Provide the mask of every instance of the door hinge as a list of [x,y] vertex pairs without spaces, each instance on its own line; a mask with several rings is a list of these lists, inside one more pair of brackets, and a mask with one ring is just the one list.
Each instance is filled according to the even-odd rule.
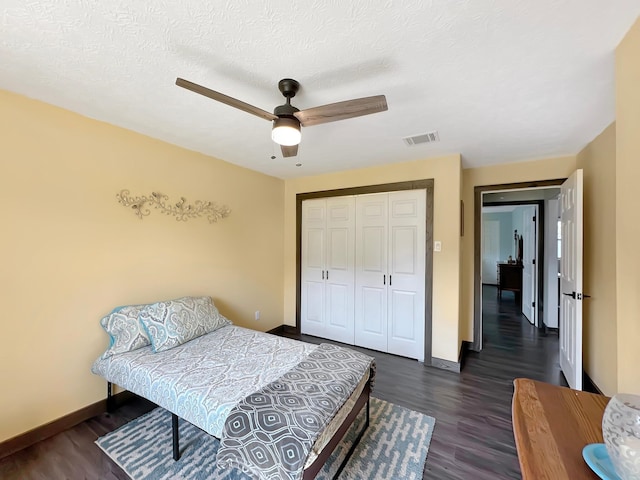
[[535,302],[536,301],[532,302],[532,307],[533,307],[537,306],[535,304]]
[[536,216],[533,216],[532,221],[535,222],[536,222]]
[[534,264],[536,264],[536,260],[534,258],[532,261],[532,264],[536,265]]

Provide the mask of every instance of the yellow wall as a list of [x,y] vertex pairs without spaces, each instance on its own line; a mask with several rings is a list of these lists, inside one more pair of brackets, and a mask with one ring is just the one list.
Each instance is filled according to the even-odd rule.
[[566,156],[532,161],[504,164],[486,167],[466,169],[463,170],[463,199],[465,206],[465,229],[462,250],[462,308],[460,320],[461,340],[473,341],[474,275],[474,187],[479,186],[554,179],[568,177],[576,168],[576,161],[575,156]]
[[618,359],[618,391],[640,394],[640,251],[638,244],[640,237],[640,213],[638,195],[640,169],[640,18],[627,34],[616,50],[616,154],[617,158],[616,171],[616,264]]
[[[211,295],[223,314],[240,324],[266,330],[283,323],[283,243],[284,181],[279,180],[11,93],[0,91],[0,205],[2,262],[0,284],[3,302],[0,318],[0,441],[79,409],[105,397],[105,381],[89,372],[92,361],[107,347],[107,334],[99,327],[99,319],[117,305],[154,301],[186,295]],[[190,201],[211,200],[228,204],[232,210],[230,217],[211,225],[203,218],[180,222],[154,211],[142,221],[116,201],[116,193],[125,188],[136,194],[147,194],[156,189],[176,200],[183,195]],[[259,324],[253,320],[254,311],[260,309],[263,317]]]
[[584,369],[599,388],[608,396],[617,393],[617,357],[614,353],[617,349],[616,306],[616,252],[615,247],[616,227],[616,129],[614,122],[577,155],[577,167],[584,169],[584,228],[583,291],[593,297],[583,302],[583,339]]
[[446,157],[374,167],[290,180],[285,180],[285,270],[284,287],[285,317],[287,325],[295,325],[296,291],[296,223],[296,194],[301,193],[388,183],[420,179],[434,179],[434,239],[442,242],[442,252],[434,252],[433,261],[433,305],[432,356],[451,361],[458,361],[459,345],[458,320],[459,316],[459,251],[460,247],[459,222],[460,186],[461,162],[458,154]]

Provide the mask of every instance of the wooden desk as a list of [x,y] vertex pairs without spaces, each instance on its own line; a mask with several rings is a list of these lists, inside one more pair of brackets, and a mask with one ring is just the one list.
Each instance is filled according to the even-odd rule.
[[608,397],[570,389],[528,379],[516,379],[512,407],[513,428],[523,480],[550,480],[579,479],[598,480],[599,478],[586,464],[582,456],[582,450],[585,445],[592,443],[603,443],[601,426],[604,410],[609,400]]

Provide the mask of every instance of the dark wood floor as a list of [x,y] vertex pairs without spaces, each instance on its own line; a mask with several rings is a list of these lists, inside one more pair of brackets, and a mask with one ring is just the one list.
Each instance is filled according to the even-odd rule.
[[[480,353],[468,353],[462,373],[457,374],[424,366],[413,360],[360,349],[376,357],[378,366],[374,396],[436,417],[436,424],[428,456],[424,477],[430,479],[505,479],[520,478],[518,463],[511,426],[511,400],[514,377],[526,377],[566,386],[558,366],[558,339],[556,334],[542,335],[518,313],[511,293],[505,293],[501,302],[497,301],[495,287],[483,287],[484,350]],[[104,455],[94,443],[95,439],[153,408],[152,404],[140,399],[119,408],[113,415],[103,414],[0,461],[0,479],[128,479],[127,475]],[[303,340],[316,343],[319,339],[303,336]]]

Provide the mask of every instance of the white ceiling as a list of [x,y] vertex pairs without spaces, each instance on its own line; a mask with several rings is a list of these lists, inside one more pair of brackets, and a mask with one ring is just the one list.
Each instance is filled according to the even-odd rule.
[[[614,120],[614,49],[640,13],[639,0],[457,0],[358,1],[116,0],[3,0],[0,6],[0,87],[277,177],[289,178],[461,152],[465,167],[576,153]],[[303,87],[292,103],[300,109],[371,95],[386,94],[389,111],[304,129],[298,157],[283,159],[270,138],[270,122],[174,86],[179,76],[270,111],[284,101],[276,85],[282,77],[296,78]],[[401,137],[438,130],[441,142],[407,147]]]

